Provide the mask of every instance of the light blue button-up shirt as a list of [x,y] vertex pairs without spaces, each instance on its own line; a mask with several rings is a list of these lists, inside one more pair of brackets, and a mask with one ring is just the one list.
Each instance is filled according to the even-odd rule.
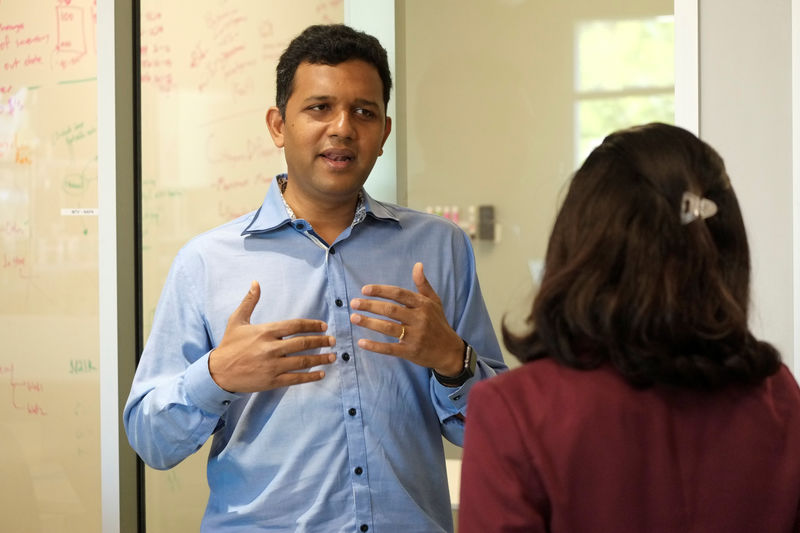
[[[124,412],[124,422],[131,445],[149,466],[168,469],[199,449],[213,435],[207,469],[210,497],[201,527],[206,532],[282,531],[307,532],[452,532],[451,512],[441,434],[460,446],[465,424],[456,414],[466,415],[468,390],[476,382],[506,369],[479,287],[471,244],[462,230],[444,218],[378,202],[362,191],[364,213],[329,246],[315,234],[307,221],[293,217],[284,204],[278,183],[274,180],[260,209],[192,239],[177,255],[168,276]],[[321,381],[258,393],[234,394],[219,388],[208,373],[208,354],[223,338],[228,317],[240,303],[254,279],[261,284],[261,297],[250,322],[265,323],[294,318],[323,319],[336,339],[336,362],[323,368],[327,374]],[[441,299],[448,322],[478,353],[476,376],[459,388],[445,388],[433,377],[431,370],[395,357],[365,351],[356,344],[361,337],[390,343],[397,340],[351,324],[349,302],[367,284],[390,284],[416,290],[411,275],[413,264],[423,261],[426,276]]]

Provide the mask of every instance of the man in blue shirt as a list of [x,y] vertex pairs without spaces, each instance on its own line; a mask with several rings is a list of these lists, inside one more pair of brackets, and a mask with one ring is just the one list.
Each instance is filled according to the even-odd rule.
[[276,145],[284,149],[288,172],[275,178],[260,209],[194,238],[177,254],[167,279],[123,416],[130,443],[147,464],[164,470],[177,464],[214,436],[208,461],[209,500],[202,524],[203,531],[420,532],[453,531],[441,434],[456,444],[462,444],[468,392],[473,383],[506,369],[482,298],[469,239],[456,225],[443,218],[376,201],[362,188],[391,130],[391,119],[385,115],[392,83],[385,52],[375,38],[341,25],[312,26],[292,41],[278,63],[277,104],[267,112],[267,126]]

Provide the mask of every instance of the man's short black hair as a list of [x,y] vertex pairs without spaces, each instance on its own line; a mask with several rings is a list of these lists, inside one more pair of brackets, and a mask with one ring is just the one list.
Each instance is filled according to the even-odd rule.
[[346,61],[356,59],[364,61],[374,66],[377,70],[382,82],[384,105],[388,106],[392,81],[386,51],[375,37],[342,24],[331,24],[329,25],[312,25],[292,40],[281,56],[277,67],[276,92],[276,104],[281,114],[285,118],[286,105],[292,92],[295,73],[299,65],[304,62],[334,66]]

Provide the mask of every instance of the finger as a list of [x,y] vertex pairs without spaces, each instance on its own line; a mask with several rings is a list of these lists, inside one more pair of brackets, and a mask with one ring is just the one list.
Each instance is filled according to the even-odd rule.
[[418,294],[410,290],[396,286],[375,284],[373,285],[366,285],[362,287],[362,295],[381,298],[399,303],[408,307],[414,307],[418,302]]
[[275,382],[277,387],[285,387],[318,381],[324,378],[326,372],[322,371],[315,371],[311,372],[288,372],[275,377]]
[[358,342],[358,346],[363,349],[372,352],[395,356],[400,356],[404,353],[404,345],[396,342],[388,343],[379,342],[368,339],[360,339]]
[[438,295],[434,290],[424,274],[423,262],[416,262],[412,270],[412,278],[416,286],[419,293],[426,297],[438,302],[440,301]]
[[276,373],[281,374],[289,372],[295,372],[323,365],[328,365],[334,362],[336,358],[335,354],[330,353],[325,354],[311,355],[303,355],[284,357],[275,361],[275,367]]
[[331,336],[322,336],[316,335],[312,336],[306,335],[288,338],[282,341],[282,345],[278,353],[282,355],[289,355],[324,347],[330,347],[335,345],[335,338]]
[[398,323],[369,317],[355,313],[352,313],[350,319],[352,323],[370,330],[385,334],[385,335],[399,338],[403,331],[403,325]]
[[256,281],[252,281],[249,289],[242,301],[236,309],[231,315],[229,319],[229,323],[236,322],[249,324],[252,313],[260,298],[260,284]]
[[360,299],[356,298],[351,301],[351,308],[364,312],[367,312],[393,319],[398,321],[403,322],[408,318],[407,307],[384,301],[368,299]]
[[327,324],[323,321],[312,319],[292,319],[277,322],[264,324],[266,333],[276,338],[281,338],[297,334],[306,333],[315,333],[327,330]]

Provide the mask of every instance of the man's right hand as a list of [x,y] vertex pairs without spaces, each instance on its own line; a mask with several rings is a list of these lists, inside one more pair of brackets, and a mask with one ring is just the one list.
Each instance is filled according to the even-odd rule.
[[263,324],[251,324],[250,319],[253,311],[260,298],[260,285],[254,280],[249,291],[235,311],[231,314],[222,341],[209,355],[209,370],[213,379],[221,388],[230,392],[256,392],[320,380],[325,376],[324,371],[300,372],[305,369],[334,362],[336,354],[328,353],[316,355],[291,355],[296,353],[322,347],[335,346],[335,338],[327,335],[301,335],[297,334],[324,332],[328,325],[323,321],[307,319],[295,319]]

